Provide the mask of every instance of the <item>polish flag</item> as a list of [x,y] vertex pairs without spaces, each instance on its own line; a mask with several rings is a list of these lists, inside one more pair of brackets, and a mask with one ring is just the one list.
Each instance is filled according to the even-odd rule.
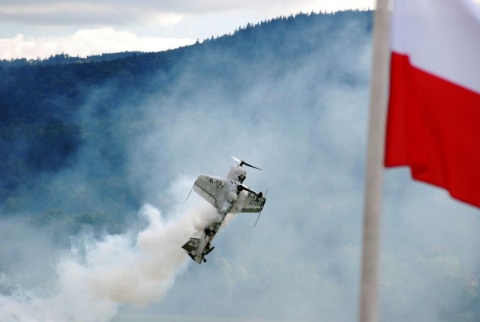
[[480,208],[480,0],[395,0],[392,18],[391,33],[391,67],[390,94],[387,123],[385,162],[385,167],[410,166],[413,179],[426,182],[447,189],[452,197],[476,206]]

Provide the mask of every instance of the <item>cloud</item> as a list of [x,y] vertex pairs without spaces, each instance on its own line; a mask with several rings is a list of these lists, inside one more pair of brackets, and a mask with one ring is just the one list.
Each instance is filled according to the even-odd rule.
[[315,6],[325,12],[333,12],[341,10],[357,9],[360,10],[370,9],[370,10],[375,8],[376,1],[372,0],[344,0],[340,1],[336,0],[315,0]]
[[69,36],[61,37],[27,37],[21,34],[9,39],[0,39],[0,59],[9,59],[19,57],[23,57],[29,59],[44,58],[61,53],[67,54],[71,56],[77,56],[84,57],[97,54],[130,51],[156,52],[187,45],[195,43],[193,39],[185,38],[143,37],[131,32],[125,31],[117,31],[112,28],[104,28],[100,29],[90,29],[80,30]]
[[40,3],[33,1],[24,1],[20,3],[12,1],[3,1],[0,5],[0,18],[4,21],[11,21],[34,25],[113,25],[124,25],[129,23],[144,24],[152,21],[152,17],[159,17],[194,15],[222,14],[228,12],[246,13],[261,12],[267,18],[282,15],[288,15],[308,11],[333,11],[349,9],[360,9],[373,8],[373,0],[354,1],[317,1],[313,3],[307,0],[297,1],[287,0],[275,1],[271,0],[259,2],[251,0],[247,1],[221,1],[217,0],[205,1],[190,0],[186,1],[152,1],[146,0],[129,3],[124,1],[105,0],[101,1],[76,1],[68,2],[51,0]]
[[41,5],[37,3],[24,4],[0,5],[0,16],[4,22],[18,22],[30,25],[59,26],[73,25],[74,26],[112,26],[110,25],[123,26],[133,23],[140,24],[146,24],[153,23],[165,26],[177,24],[182,18],[183,14],[173,12],[152,6],[139,4],[139,5],[103,2],[68,2],[70,3],[52,1],[51,3],[42,3]]

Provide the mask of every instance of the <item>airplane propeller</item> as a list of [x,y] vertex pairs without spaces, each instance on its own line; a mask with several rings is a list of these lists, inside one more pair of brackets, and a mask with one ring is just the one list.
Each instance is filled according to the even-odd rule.
[[260,170],[261,170],[263,169],[254,166],[250,164],[248,164],[248,163],[233,156],[232,155],[232,159],[233,159],[237,162],[238,162],[240,167],[244,165],[246,165],[246,166]]
[[263,194],[264,193],[260,192],[258,193],[250,189],[242,184],[238,184],[237,187],[237,189],[240,193],[240,191],[245,190],[250,192],[256,195],[258,199],[259,198],[262,198]]

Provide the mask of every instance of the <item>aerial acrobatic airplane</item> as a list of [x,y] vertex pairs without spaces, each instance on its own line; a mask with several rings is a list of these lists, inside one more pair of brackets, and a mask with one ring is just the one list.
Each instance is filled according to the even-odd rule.
[[231,167],[226,179],[205,175],[199,175],[196,180],[192,188],[197,193],[215,207],[222,218],[220,222],[214,222],[205,227],[199,238],[192,238],[186,243],[182,247],[194,261],[200,264],[206,261],[205,256],[211,252],[214,248],[211,243],[228,213],[259,213],[258,219],[266,201],[266,199],[262,192],[257,193],[246,186],[242,184],[246,178],[246,169],[242,166],[246,166],[260,170],[261,169],[249,164],[232,156],[236,163]]

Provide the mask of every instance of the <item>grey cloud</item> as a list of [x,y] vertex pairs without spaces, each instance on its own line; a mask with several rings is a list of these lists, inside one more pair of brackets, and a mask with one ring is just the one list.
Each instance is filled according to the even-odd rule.
[[29,7],[19,7],[7,8],[0,6],[0,17],[3,21],[16,22],[32,25],[61,26],[75,25],[86,26],[125,25],[133,22],[137,23],[149,15],[134,8],[123,6],[110,6],[107,4],[87,4],[89,3],[69,5],[63,2],[58,4],[53,2],[50,4],[45,4],[41,7],[37,4],[33,4]]
[[155,1],[145,0],[136,2],[107,0],[101,1],[66,1],[51,0],[40,3],[36,1],[22,1],[21,3],[13,1],[3,1],[0,5],[0,17],[2,21],[17,22],[28,24],[63,26],[72,25],[116,25],[160,23],[164,20],[168,20],[168,15],[174,14],[178,16],[191,15],[204,15],[225,12],[244,11],[260,10],[271,11],[280,8],[297,6],[299,1],[293,2],[289,0],[263,2],[259,3],[250,1],[245,2],[231,1]]

